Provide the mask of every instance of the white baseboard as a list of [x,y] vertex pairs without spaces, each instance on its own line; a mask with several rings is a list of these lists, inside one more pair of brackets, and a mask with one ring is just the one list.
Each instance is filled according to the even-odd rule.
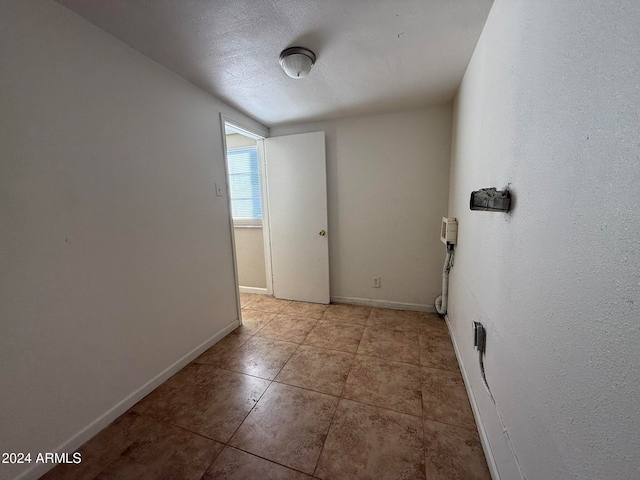
[[242,293],[260,294],[267,295],[267,292],[268,293],[266,288],[250,287],[243,286],[239,286],[239,291]]
[[[120,402],[52,451],[56,453],[74,453],[78,448],[105,428],[139,401],[205,351],[240,325],[240,321],[236,319],[216,334],[182,357]],[[16,480],[26,480],[37,479],[55,466],[54,464],[41,463],[35,464],[16,478]]]
[[352,297],[336,297],[332,296],[329,300],[333,303],[338,303],[358,305],[394,309],[418,311],[435,313],[436,311],[433,305],[406,303],[382,300],[378,300]]
[[486,433],[475,397],[474,393],[470,388],[470,382],[464,365],[461,360],[461,356],[455,337],[451,334],[452,331],[448,315],[445,315],[445,318],[450,337],[451,337],[455,352],[460,369],[463,376],[465,386],[470,402],[478,429],[480,439],[485,455],[490,473],[493,480],[500,480],[500,477],[490,444]]

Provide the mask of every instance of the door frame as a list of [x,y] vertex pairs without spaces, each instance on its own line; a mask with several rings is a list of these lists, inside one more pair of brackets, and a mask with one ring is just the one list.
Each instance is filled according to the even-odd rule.
[[237,257],[232,209],[230,196],[229,173],[227,154],[226,131],[227,127],[242,135],[255,139],[257,143],[262,209],[262,223],[267,295],[273,295],[273,282],[271,256],[271,240],[269,214],[268,190],[266,184],[266,175],[264,141],[269,135],[268,129],[263,130],[247,125],[231,116],[221,113],[221,130],[224,153],[225,181],[227,201],[229,209],[229,217],[233,259],[234,275],[236,290],[238,314],[240,318],[241,310]]

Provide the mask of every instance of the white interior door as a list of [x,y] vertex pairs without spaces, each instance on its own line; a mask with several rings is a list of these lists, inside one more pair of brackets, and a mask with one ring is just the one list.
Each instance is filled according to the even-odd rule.
[[330,301],[328,244],[327,213],[326,166],[324,131],[265,139],[266,179],[268,194],[271,241],[272,269],[274,297],[278,298],[326,304]]

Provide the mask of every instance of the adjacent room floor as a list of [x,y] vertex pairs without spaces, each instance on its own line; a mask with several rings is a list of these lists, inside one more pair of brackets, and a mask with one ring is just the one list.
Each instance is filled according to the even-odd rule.
[[244,324],[185,367],[81,448],[82,464],[61,465],[42,478],[51,479],[295,479],[408,479],[437,480],[490,479],[476,427],[445,321],[433,314],[345,305],[322,305],[283,301],[260,295],[241,294]]

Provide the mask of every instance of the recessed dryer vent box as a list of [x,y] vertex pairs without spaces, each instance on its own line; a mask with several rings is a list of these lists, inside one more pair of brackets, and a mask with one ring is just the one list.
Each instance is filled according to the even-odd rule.
[[446,244],[456,244],[457,240],[457,234],[458,226],[457,219],[453,217],[449,218],[442,217],[441,237],[441,241]]

